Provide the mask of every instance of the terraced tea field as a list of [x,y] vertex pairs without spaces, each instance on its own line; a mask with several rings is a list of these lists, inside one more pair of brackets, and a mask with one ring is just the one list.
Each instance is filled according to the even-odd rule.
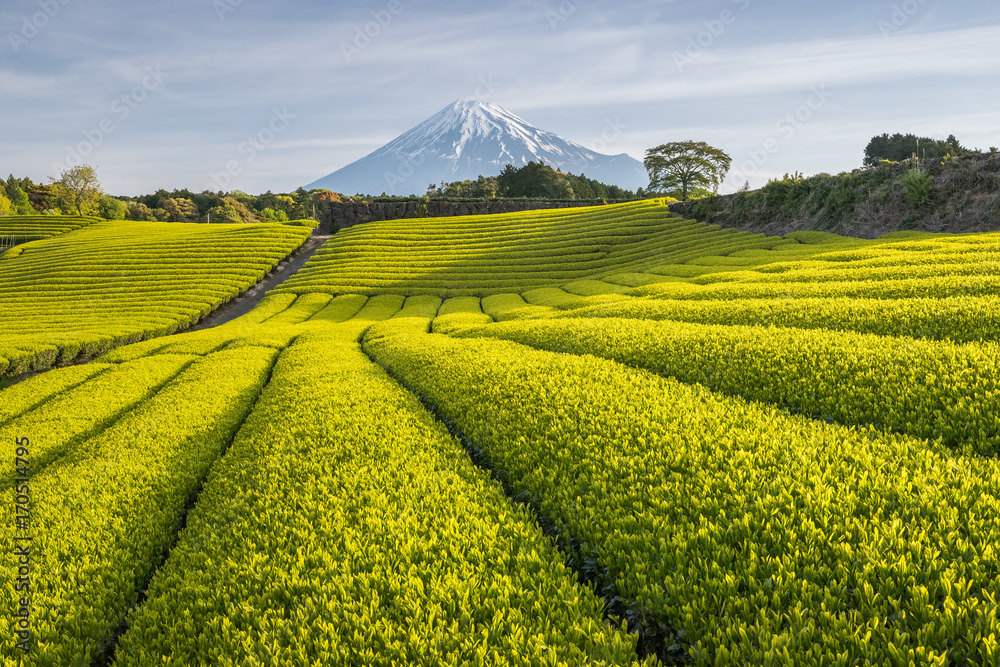
[[[0,430],[5,442],[29,438],[31,521],[4,523],[0,538],[6,555],[31,536],[28,652],[17,649],[21,605],[16,558],[3,560],[0,627],[4,665],[656,665],[1000,665],[1000,431],[997,348],[1000,235],[894,234],[872,242],[808,232],[772,239],[680,220],[655,200],[637,204],[498,216],[371,223],[341,233],[249,315],[215,328],[155,338],[111,350],[92,363],[51,370],[0,392]],[[185,240],[181,225],[154,240],[165,248]],[[3,476],[10,496],[22,483],[13,470]],[[114,242],[111,234],[80,245],[82,251]]]
[[[38,228],[48,234],[46,239],[17,246],[0,255],[0,373],[13,375],[95,357],[114,347],[186,328],[251,287],[307,239],[310,231],[286,225],[222,226],[170,223],[96,222],[89,219],[41,217],[54,222]],[[16,228],[21,218],[0,219],[0,229]]]
[[99,218],[83,217],[25,216],[16,216],[12,217],[0,217],[0,253],[16,245],[32,241],[44,239],[88,226],[103,221]]

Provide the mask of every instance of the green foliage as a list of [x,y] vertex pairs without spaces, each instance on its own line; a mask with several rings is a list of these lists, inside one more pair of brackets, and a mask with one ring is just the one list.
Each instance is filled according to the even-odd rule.
[[[10,376],[91,358],[112,348],[187,327],[256,284],[311,235],[307,229],[275,224],[234,227],[175,223],[110,222],[52,217],[50,229],[36,221],[20,229],[25,233],[40,230],[50,237],[23,246],[30,251],[11,257],[4,255],[0,260],[0,367]],[[19,218],[4,218],[0,220],[0,239],[5,231],[3,225]]]
[[310,219],[304,219],[302,220],[292,220],[284,222],[283,224],[302,227],[306,227],[310,229],[317,229],[320,223],[318,221]]
[[1000,339],[1000,326],[994,314],[1000,306],[1000,298],[993,295],[982,297],[967,297],[886,299],[842,296],[796,298],[788,297],[739,298],[716,300],[675,300],[638,298],[618,299],[610,303],[589,304],[573,299],[568,305],[572,309],[561,315],[568,317],[613,317],[684,321],[711,324],[758,325],[832,330],[973,342]]
[[[759,190],[742,189],[732,199],[731,222],[741,225],[759,224],[788,219],[812,219],[814,228],[837,231],[842,223],[854,219],[857,206],[876,202],[890,207],[899,195],[893,192],[897,180],[908,182],[914,179],[920,180],[907,188],[916,188],[917,200],[929,203],[933,180],[930,174],[922,172],[920,176],[907,176],[911,169],[898,179],[895,174],[908,167],[882,162],[869,169],[843,173],[836,175],[820,174],[807,178],[798,173],[771,180]],[[692,207],[693,218],[711,220],[720,206],[716,200],[708,200],[699,208]],[[958,164],[950,169],[959,170]]]
[[930,203],[933,199],[933,180],[926,172],[916,169],[904,173],[900,178],[899,182],[905,189],[905,196],[908,203],[914,208],[919,208]]
[[266,208],[260,212],[260,220],[267,222],[289,222],[288,214],[283,210],[275,210],[270,208]]
[[13,214],[17,215],[28,216],[37,215],[36,211],[30,202],[27,193],[16,183],[12,184],[8,183],[7,190],[13,209]]
[[644,163],[650,178],[649,192],[656,192],[685,201],[714,194],[730,169],[732,160],[728,154],[703,142],[686,141],[668,143],[647,150]]
[[[0,222],[0,252],[19,244],[48,238],[79,229],[98,222],[99,218],[53,215],[40,215],[36,214],[29,216],[9,216]],[[15,248],[3,256],[7,259],[12,259],[14,249],[20,253],[20,248]]]
[[[361,352],[356,340],[367,327],[392,311],[379,305],[361,310],[351,322],[331,327],[313,319],[299,325],[301,335],[283,352],[266,389],[230,449],[207,480],[181,538],[150,586],[148,599],[135,614],[116,651],[115,665],[190,665],[204,661],[291,665],[306,655],[311,664],[354,664],[367,655],[373,664],[636,665],[635,638],[603,622],[601,599],[577,581],[553,543],[543,536],[530,513],[506,499],[501,488],[469,460],[458,441],[409,394]],[[395,320],[406,326],[426,327],[427,318]],[[271,627],[285,627],[285,640],[275,645]]]
[[415,213],[415,218],[423,218],[427,217],[428,213],[428,209],[429,197],[423,197],[419,198]]
[[[658,201],[618,206],[374,223],[339,233],[294,277],[245,316],[216,327],[156,338],[188,326],[265,275],[310,233],[293,225],[220,226],[100,221],[73,217],[0,218],[0,234],[39,235],[0,256],[0,373],[19,374],[100,356],[97,363],[58,369],[0,390],[0,437],[33,436],[37,651],[25,657],[12,650],[12,613],[0,616],[0,654],[5,664],[92,664],[113,656],[116,665],[186,664],[636,664],[683,664],[999,664],[1000,536],[1000,405],[1000,234],[952,235],[902,232],[869,242],[816,230],[772,238],[676,218]],[[794,174],[738,196],[749,212],[798,210],[814,201],[837,217],[880,188],[902,199],[898,164],[810,180]],[[968,180],[987,172],[958,163],[939,167]],[[309,207],[321,193],[296,193],[291,204]],[[0,588],[0,604],[15,610],[13,587]],[[12,552],[11,525],[0,531],[0,548]],[[10,558],[0,566],[6,581],[16,577]],[[163,193],[146,210],[166,212]],[[272,212],[290,204],[271,194]]]
[[559,171],[543,163],[532,161],[519,169],[508,163],[498,177],[480,177],[475,181],[468,180],[429,186],[427,193],[432,198],[468,199],[512,199],[597,200],[629,200],[637,198],[634,193],[614,185],[607,185],[580,175]]
[[[0,395],[0,426],[5,426],[14,419],[22,417],[58,395],[70,390],[109,368],[108,364],[90,363],[51,371],[24,381],[4,390]],[[72,420],[72,415],[68,414],[64,417]]]
[[97,215],[102,218],[108,220],[125,220],[129,219],[130,213],[129,207],[123,202],[118,199],[106,195],[102,195]]
[[[138,598],[140,589],[172,544],[185,509],[216,459],[220,456],[254,404],[278,353],[266,347],[219,352],[202,359],[170,355],[134,362],[133,366],[166,367],[168,374],[176,374],[178,364],[191,365],[160,392],[62,456],[56,464],[32,471],[32,532],[47,537],[32,544],[32,600],[38,610],[32,622],[33,648],[17,661],[23,665],[84,665],[106,649]],[[13,657],[9,614],[2,619],[4,659]],[[13,531],[6,529],[0,535],[4,549],[13,554]],[[4,609],[14,609],[12,586],[2,591]],[[10,563],[3,563],[4,581],[13,581]],[[117,388],[107,388],[98,396],[111,401]],[[48,438],[36,437],[32,453],[47,444]]]
[[[32,403],[47,394],[46,399],[38,402],[37,408],[18,415],[0,429],[5,440],[12,441],[19,434],[31,432],[36,442],[32,455],[33,467],[36,473],[78,446],[89,437],[101,431],[151,396],[192,361],[191,357],[164,357],[155,361],[144,359],[120,366],[97,364],[91,373],[65,373],[73,369],[60,369],[61,376],[47,381],[47,373],[25,382],[30,385],[10,404],[6,395],[4,412],[9,412],[11,407],[23,404],[24,394],[28,392]],[[6,487],[14,481],[14,471],[8,469],[0,477]]]
[[65,202],[63,206],[64,212],[77,214],[81,216],[96,214],[101,203],[102,189],[94,168],[89,165],[82,165],[62,171],[59,180],[53,179],[53,185],[59,193],[57,197]]
[[844,424],[871,425],[987,455],[1000,453],[1000,349],[996,344],[966,345],[828,331],[709,325],[617,319],[511,321],[461,332],[462,336],[489,337],[512,341],[551,351],[601,357],[691,383],[700,383],[714,391],[787,407],[796,412]]
[[994,546],[1000,530],[993,517],[1000,500],[996,460],[963,457],[924,441],[824,424],[760,404],[716,395],[702,387],[682,384],[594,357],[543,352],[501,341],[451,339],[398,326],[374,328],[366,338],[365,351],[431,405],[497,470],[512,493],[529,504],[558,537],[570,563],[642,628],[640,640],[670,662],[686,658],[699,664],[897,664],[911,651],[925,664],[993,664],[1000,656],[1000,623],[992,601],[1000,592]]
[[497,178],[498,191],[501,196],[507,198],[574,199],[575,195],[568,175],[562,173],[543,163],[531,162],[517,170],[511,165],[507,165]]
[[374,222],[342,231],[316,253],[303,270],[275,289],[281,292],[303,293],[311,291],[375,294],[387,291],[405,295],[426,294],[444,297],[475,295],[482,296],[522,291],[536,287],[561,285],[578,280],[600,278],[603,274],[647,269],[671,258],[681,261],[702,255],[704,247],[753,247],[765,237],[715,228],[675,217],[662,201],[646,200],[624,204],[491,215]]
[[254,214],[243,202],[236,198],[232,197],[224,197],[221,205],[209,210],[207,220],[212,223],[227,224],[239,224],[255,222],[256,219]]
[[921,160],[938,160],[948,157],[959,157],[972,154],[977,152],[963,147],[953,134],[945,140],[936,140],[926,137],[917,137],[917,135],[896,133],[890,136],[888,133],[872,138],[865,150],[864,165],[868,167],[877,165],[880,161],[901,162],[908,160],[914,157]]
[[145,204],[141,202],[131,202],[129,205],[129,219],[135,221],[156,221],[156,217],[151,209]]
[[191,222],[198,221],[199,215],[199,210],[192,200],[184,198],[162,198],[160,201],[160,207],[165,211],[167,219],[172,222]]
[[443,182],[438,185],[430,184],[427,193],[428,197],[458,199],[493,199],[499,196],[499,182],[497,177],[493,176],[489,177],[479,176],[477,180],[467,180],[448,183]]

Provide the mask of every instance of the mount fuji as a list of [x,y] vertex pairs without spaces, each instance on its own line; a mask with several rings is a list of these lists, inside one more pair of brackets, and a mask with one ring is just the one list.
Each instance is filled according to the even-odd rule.
[[531,161],[543,161],[554,168],[632,190],[648,185],[648,176],[641,162],[623,153],[615,156],[602,154],[538,128],[500,106],[473,100],[459,100],[374,152],[308,185],[306,189],[323,188],[346,194],[375,194],[400,195],[423,194],[430,184],[466,180],[499,174],[507,163],[520,168]]

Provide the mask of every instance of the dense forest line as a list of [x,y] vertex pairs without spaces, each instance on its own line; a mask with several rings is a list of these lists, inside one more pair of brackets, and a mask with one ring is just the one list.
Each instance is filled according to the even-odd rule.
[[[160,190],[151,194],[132,197],[105,194],[93,168],[84,165],[64,172],[59,179],[47,184],[37,183],[26,177],[18,178],[11,174],[0,189],[0,215],[92,215],[108,219],[146,221],[240,223],[255,222],[280,222],[303,219],[317,219],[324,205],[339,202],[395,200],[391,198],[360,195],[349,197],[323,189],[307,190],[300,188],[293,192],[252,195],[241,191],[196,193],[186,189]],[[429,189],[427,199],[456,200],[548,199],[553,200],[619,201],[641,198],[642,192],[637,193],[580,176],[564,173],[544,164],[532,162],[518,169],[508,165],[500,175],[434,186]]]
[[324,203],[340,201],[339,195],[326,190],[305,191],[302,187],[294,192],[277,194],[270,192],[255,196],[239,191],[194,193],[187,189],[159,190],[152,194],[133,197],[117,197],[103,193],[98,183],[86,188],[65,177],[50,184],[34,183],[30,178],[17,178],[11,174],[0,191],[0,215],[93,215],[107,219],[146,221],[241,223],[250,222],[282,222],[291,220],[315,218],[318,207]]
[[430,186],[426,195],[432,199],[527,199],[625,201],[644,198],[642,187],[636,193],[614,185],[608,185],[581,175],[563,172],[543,163],[531,161],[520,169],[508,164],[498,176],[479,176],[477,180],[467,180]]

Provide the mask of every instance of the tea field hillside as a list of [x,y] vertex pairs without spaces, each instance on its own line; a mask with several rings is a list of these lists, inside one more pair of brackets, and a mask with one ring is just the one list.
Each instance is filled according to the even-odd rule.
[[16,245],[36,240],[40,240],[85,227],[103,221],[99,218],[85,217],[57,217],[41,216],[22,216],[0,217],[0,253]]
[[34,218],[0,218],[0,237],[31,241],[11,247],[0,255],[0,374],[14,375],[93,358],[117,346],[171,333],[189,326],[254,285],[309,237],[309,230],[286,225],[220,226],[175,223],[107,222],[94,219],[41,216]]
[[[0,631],[3,665],[1000,665],[1000,348],[1000,235],[895,234],[869,241],[805,231],[773,238],[681,220],[657,200],[624,205],[492,216],[376,222],[341,232],[249,314],[215,328],[158,337],[106,350],[93,362],[55,369],[0,391],[0,430],[12,463],[2,482],[24,511],[1,528]],[[102,284],[101,258],[125,252],[99,224],[48,239],[79,260],[59,283]],[[162,257],[190,239],[183,226],[163,226],[143,248]],[[0,257],[0,278],[11,294],[28,291],[36,272],[8,272]],[[142,307],[94,316],[109,330],[142,317]],[[169,294],[179,308],[203,297],[188,283]],[[37,328],[17,343],[56,345],[55,334]],[[263,234],[266,227],[232,227],[214,233]],[[34,288],[39,319],[52,303]],[[50,327],[72,326],[71,307]],[[140,292],[145,273],[126,275]]]

